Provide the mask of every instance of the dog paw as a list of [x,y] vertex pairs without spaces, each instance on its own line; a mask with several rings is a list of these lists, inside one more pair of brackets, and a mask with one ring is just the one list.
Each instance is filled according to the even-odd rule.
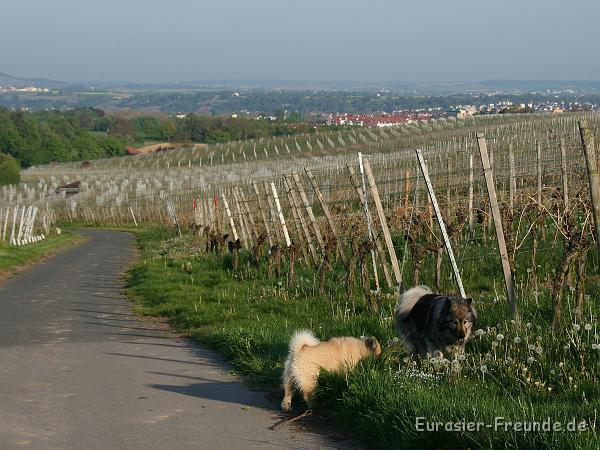
[[289,412],[291,409],[291,401],[284,400],[283,402],[282,400],[281,407],[282,411],[287,412]]

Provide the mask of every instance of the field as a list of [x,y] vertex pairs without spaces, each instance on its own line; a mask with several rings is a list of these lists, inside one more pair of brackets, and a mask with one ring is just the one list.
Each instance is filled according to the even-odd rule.
[[[74,164],[32,168],[22,175],[28,184],[17,191],[3,191],[5,199],[26,198],[53,210],[57,221],[91,225],[136,227],[142,256],[132,271],[130,293],[145,314],[168,317],[176,328],[223,352],[239,373],[270,389],[277,389],[288,339],[297,328],[310,328],[321,338],[342,334],[376,336],[386,347],[381,360],[368,360],[346,376],[322,375],[314,410],[329,417],[369,445],[381,448],[599,448],[597,424],[600,342],[598,326],[598,261],[592,203],[581,137],[592,155],[597,147],[590,142],[600,121],[597,114],[495,117],[408,124],[394,129],[351,129],[308,136],[233,143],[101,161],[86,169]],[[392,327],[391,316],[401,288],[423,283],[441,292],[460,293],[473,297],[481,318],[465,358],[439,357],[416,361],[406,356]],[[498,417],[510,422],[551,420],[566,426],[573,419],[585,432],[522,432],[511,425],[494,427]],[[492,425],[478,430],[418,432],[416,417],[435,422],[481,422]],[[57,185],[81,180],[81,192],[70,197],[53,193]],[[426,188],[425,173],[430,174],[435,201]],[[446,243],[435,212],[439,211],[448,238]],[[420,167],[415,157],[417,147],[426,161]],[[496,195],[488,195],[491,180]],[[457,260],[454,272],[449,254]]]

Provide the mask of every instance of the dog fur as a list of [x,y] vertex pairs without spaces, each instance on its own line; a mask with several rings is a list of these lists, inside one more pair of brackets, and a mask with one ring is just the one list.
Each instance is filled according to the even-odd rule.
[[285,393],[281,405],[282,411],[289,411],[291,407],[292,396],[295,388],[299,389],[303,395],[304,400],[308,403],[317,383],[318,376],[321,369],[338,372],[352,368],[362,359],[373,354],[377,356],[381,355],[381,346],[375,337],[369,337],[360,339],[352,337],[335,337],[323,342],[316,338],[312,332],[303,330],[295,333],[289,344],[289,353],[284,365],[283,386]]
[[474,324],[477,318],[477,314],[472,304],[472,299],[465,299],[458,297],[441,294],[435,294],[426,286],[416,286],[403,293],[396,307],[394,315],[396,328],[403,339],[408,354],[424,357],[428,354],[435,355],[439,352],[447,354],[455,351],[462,355],[466,343],[471,336]]

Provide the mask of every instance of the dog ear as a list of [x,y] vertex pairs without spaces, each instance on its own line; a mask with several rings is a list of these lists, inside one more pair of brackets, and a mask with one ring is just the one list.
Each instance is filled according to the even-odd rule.
[[369,337],[364,340],[365,344],[365,345],[370,351],[375,352],[380,351],[380,345],[376,337],[370,336],[372,337]]
[[467,305],[471,306],[471,305],[473,301],[474,300],[470,297],[468,298],[466,298],[465,301]]

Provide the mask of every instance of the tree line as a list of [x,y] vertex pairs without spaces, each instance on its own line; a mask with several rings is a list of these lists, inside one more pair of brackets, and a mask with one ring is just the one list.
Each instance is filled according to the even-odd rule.
[[47,163],[54,160],[59,162],[100,158],[124,154],[124,142],[121,137],[104,134],[93,133],[79,124],[77,118],[72,114],[50,111],[29,112],[25,111],[9,111],[5,109],[0,109],[0,152],[11,156],[19,162],[22,167]]
[[280,117],[276,120],[225,116],[221,117],[190,114],[180,118],[160,113],[148,114],[127,112],[115,114],[108,114],[97,108],[80,108],[64,111],[12,111],[0,108],[0,152],[12,156],[24,167],[55,161],[64,162],[125,155],[126,147],[150,141],[216,143],[238,140],[287,135],[314,131],[314,127],[301,123],[300,116]]

